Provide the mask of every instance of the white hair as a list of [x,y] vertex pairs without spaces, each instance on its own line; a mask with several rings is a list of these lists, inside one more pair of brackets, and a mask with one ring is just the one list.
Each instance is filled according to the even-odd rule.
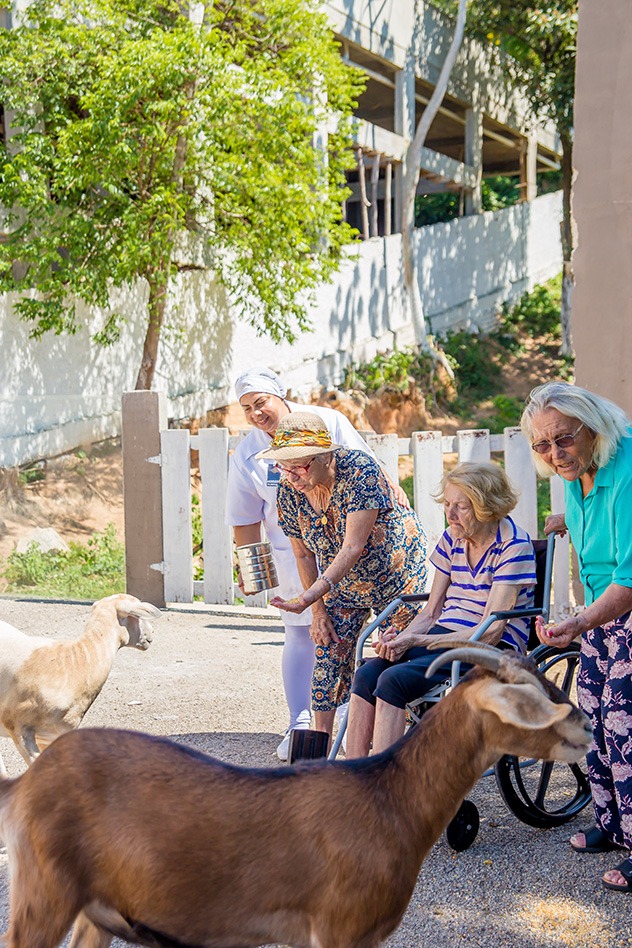
[[[605,467],[617,451],[622,438],[630,435],[629,427],[630,423],[623,409],[611,401],[578,386],[563,382],[549,382],[534,388],[529,397],[521,418],[521,429],[527,440],[533,441],[533,421],[537,415],[549,409],[555,409],[570,419],[575,419],[580,422],[596,436],[592,459],[594,465],[598,468]],[[534,460],[537,472],[548,477],[551,473],[551,467],[536,454]]]

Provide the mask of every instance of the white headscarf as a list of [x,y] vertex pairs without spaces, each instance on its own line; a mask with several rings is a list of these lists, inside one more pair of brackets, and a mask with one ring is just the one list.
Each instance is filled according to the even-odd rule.
[[275,395],[285,400],[286,393],[286,389],[277,375],[270,369],[264,366],[256,366],[241,374],[237,379],[234,385],[238,401],[243,395],[251,393],[265,393]]

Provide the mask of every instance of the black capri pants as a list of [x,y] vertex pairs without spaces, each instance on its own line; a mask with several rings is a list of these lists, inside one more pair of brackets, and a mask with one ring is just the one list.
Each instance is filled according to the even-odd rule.
[[[404,709],[408,703],[421,697],[438,684],[449,678],[449,669],[445,667],[440,669],[430,678],[425,677],[426,670],[442,651],[429,650],[424,646],[414,646],[405,652],[400,659],[394,662],[379,658],[370,659],[357,669],[354,677],[351,691],[369,703],[375,706],[377,697],[393,706]],[[451,631],[436,625],[428,634],[443,634]]]

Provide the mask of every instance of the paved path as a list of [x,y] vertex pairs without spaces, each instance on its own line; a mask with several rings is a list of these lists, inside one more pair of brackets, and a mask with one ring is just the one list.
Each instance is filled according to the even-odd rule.
[[[632,898],[604,891],[599,883],[600,874],[614,862],[612,856],[580,856],[567,850],[568,827],[542,832],[519,823],[501,802],[492,778],[481,781],[471,796],[481,812],[481,832],[471,849],[457,856],[442,837],[427,859],[403,923],[387,944],[393,948],[449,948],[464,944],[489,948],[603,948],[632,946]],[[275,620],[172,610],[156,623],[154,642],[146,654],[122,649],[104,689],[86,717],[85,724],[119,726],[169,735],[232,763],[278,766],[274,751],[286,724],[280,677],[282,628]],[[88,607],[78,605],[23,602],[0,599],[0,617],[31,633],[73,636],[82,630]],[[0,932],[7,924],[7,860],[0,850]],[[11,742],[0,738],[1,751],[12,775],[22,768]]]

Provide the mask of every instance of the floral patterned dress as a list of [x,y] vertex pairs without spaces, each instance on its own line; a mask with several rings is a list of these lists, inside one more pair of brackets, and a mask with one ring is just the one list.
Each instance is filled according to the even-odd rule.
[[[351,681],[355,644],[370,611],[378,613],[399,595],[424,592],[427,573],[426,537],[415,512],[398,504],[391,488],[378,464],[362,451],[340,449],[335,452],[336,464],[335,481],[328,507],[321,513],[316,512],[305,495],[294,489],[289,482],[282,482],[278,491],[279,524],[288,537],[300,539],[315,555],[320,571],[324,572],[340,551],[345,538],[347,515],[361,510],[378,509],[377,519],[361,555],[356,563],[325,598],[326,608],[340,642],[317,647],[312,694],[312,710],[329,711],[347,699]],[[416,606],[402,605],[387,620],[401,629],[409,624],[417,610]]]

